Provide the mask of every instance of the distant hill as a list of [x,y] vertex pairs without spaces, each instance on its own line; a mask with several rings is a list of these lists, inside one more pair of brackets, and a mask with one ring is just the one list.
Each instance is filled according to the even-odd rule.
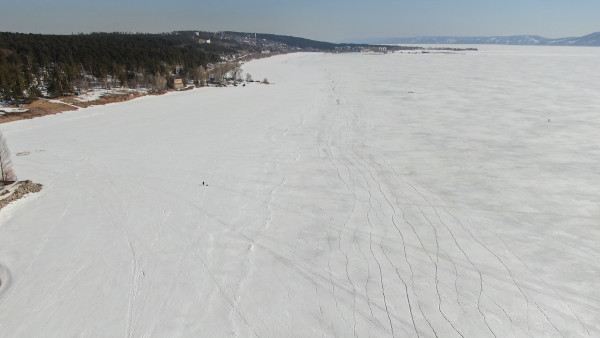
[[404,38],[371,39],[359,42],[367,43],[390,44],[491,44],[514,45],[533,45],[556,46],[600,46],[600,32],[590,34],[580,37],[572,37],[551,39],[535,35],[501,36],[481,37],[466,37],[444,36],[410,37]]
[[377,50],[380,48],[385,48],[390,51],[403,50],[415,50],[421,48],[415,47],[407,47],[397,46],[391,47],[374,44],[358,43],[336,43],[326,42],[291,36],[259,33],[251,33],[226,31],[224,32],[208,33],[223,40],[232,41],[246,47],[255,48],[260,51],[281,52],[309,51],[332,52],[357,52],[367,50]]

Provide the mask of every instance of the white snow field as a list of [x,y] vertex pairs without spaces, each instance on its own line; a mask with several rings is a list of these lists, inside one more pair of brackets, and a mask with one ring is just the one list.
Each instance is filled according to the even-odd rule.
[[540,337],[600,337],[600,78],[600,48],[488,47],[476,52],[448,54],[292,54],[254,61],[243,66],[256,80],[266,77],[275,84],[201,89],[175,93],[0,125],[14,156],[15,168],[20,177],[44,184],[44,189],[0,210],[0,336],[205,337],[316,337],[320,336],[357,337]]

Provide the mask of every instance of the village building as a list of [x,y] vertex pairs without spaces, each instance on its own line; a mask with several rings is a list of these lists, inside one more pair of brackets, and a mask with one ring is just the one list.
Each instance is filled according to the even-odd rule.
[[184,87],[183,83],[183,79],[179,78],[178,79],[174,79],[174,89],[182,89]]

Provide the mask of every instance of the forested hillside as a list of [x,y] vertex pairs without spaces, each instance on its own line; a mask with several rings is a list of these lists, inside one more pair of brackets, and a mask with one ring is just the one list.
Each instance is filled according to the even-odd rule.
[[52,96],[64,95],[91,84],[130,86],[142,85],[151,87],[156,84],[177,75],[193,79],[195,71],[198,67],[220,61],[223,54],[236,52],[237,49],[216,44],[198,44],[187,34],[170,33],[166,34],[140,34],[102,33],[71,35],[53,35],[6,33],[0,33],[0,99],[15,102],[30,101],[41,95],[41,90]]

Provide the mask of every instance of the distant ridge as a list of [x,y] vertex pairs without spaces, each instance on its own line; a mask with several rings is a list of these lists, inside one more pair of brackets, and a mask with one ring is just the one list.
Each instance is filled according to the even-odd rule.
[[438,36],[414,37],[402,38],[371,39],[360,41],[366,43],[391,44],[491,44],[514,45],[532,45],[555,46],[600,46],[600,32],[590,34],[580,37],[572,37],[551,39],[535,35],[501,36],[481,37],[470,37]]

